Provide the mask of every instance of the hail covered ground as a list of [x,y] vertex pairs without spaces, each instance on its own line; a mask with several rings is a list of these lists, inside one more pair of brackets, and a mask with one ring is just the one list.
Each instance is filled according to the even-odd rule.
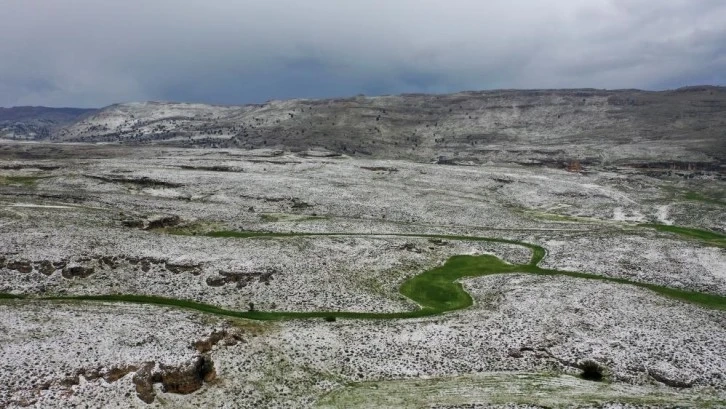
[[153,102],[109,106],[100,110],[0,109],[0,407],[361,408],[726,407],[726,88],[698,87],[665,92],[577,90],[507,91],[324,100],[296,100],[237,107]]

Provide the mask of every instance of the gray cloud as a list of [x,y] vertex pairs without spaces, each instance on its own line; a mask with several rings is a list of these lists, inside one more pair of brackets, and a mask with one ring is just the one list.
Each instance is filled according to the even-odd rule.
[[125,1],[87,0],[0,0],[0,105],[100,106],[121,101],[154,99],[224,103],[261,102],[271,98],[316,97],[413,92],[447,92],[468,89],[578,87],[660,89],[696,83],[726,84],[726,3],[721,0],[550,0],[369,0],[365,1],[315,0],[302,1],[282,0],[185,0]]

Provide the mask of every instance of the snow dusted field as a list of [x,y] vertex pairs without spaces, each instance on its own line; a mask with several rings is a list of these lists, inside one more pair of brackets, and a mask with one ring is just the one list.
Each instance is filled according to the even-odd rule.
[[[441,234],[493,237],[534,243],[548,250],[541,267],[583,272],[711,294],[726,295],[726,251],[714,243],[637,226],[640,222],[691,227],[724,233],[723,181],[705,172],[693,177],[654,177],[630,168],[589,169],[583,173],[515,165],[451,166],[257,150],[177,150],[127,148],[66,159],[40,155],[28,160],[0,159],[0,293],[27,296],[31,299],[0,301],[0,407],[406,407],[496,407],[508,404],[543,406],[627,404],[633,406],[718,407],[726,403],[726,332],[724,311],[674,300],[635,286],[560,276],[497,275],[464,280],[463,284],[474,300],[474,307],[426,319],[246,321],[172,307],[32,299],[54,296],[125,294],[153,295],[200,302],[234,310],[399,312],[418,308],[397,291],[402,282],[457,255],[493,254],[512,264],[527,264],[531,250],[518,245],[460,240],[432,240],[415,234]],[[241,238],[208,237],[203,234],[220,230],[325,233],[339,235]],[[591,362],[607,381],[593,382],[578,377]],[[687,199],[692,190],[711,197],[713,201]],[[546,399],[533,392],[551,390]]]

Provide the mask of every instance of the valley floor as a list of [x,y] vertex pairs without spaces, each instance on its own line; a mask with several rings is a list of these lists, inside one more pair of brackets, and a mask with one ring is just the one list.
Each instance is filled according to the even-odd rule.
[[[189,150],[80,145],[75,153],[64,145],[9,144],[0,153],[0,406],[24,407],[448,407],[718,407],[726,405],[726,251],[723,180],[711,175],[653,177],[630,168],[587,169],[583,172],[514,165],[453,166],[342,157],[317,157],[266,150]],[[433,316],[415,316],[434,307]]]

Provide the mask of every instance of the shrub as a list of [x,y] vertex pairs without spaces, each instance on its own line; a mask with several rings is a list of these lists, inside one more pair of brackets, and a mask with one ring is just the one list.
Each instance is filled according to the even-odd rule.
[[579,375],[583,379],[593,381],[602,381],[604,377],[604,369],[601,365],[594,361],[590,360],[586,360],[579,365],[579,367],[583,372]]

